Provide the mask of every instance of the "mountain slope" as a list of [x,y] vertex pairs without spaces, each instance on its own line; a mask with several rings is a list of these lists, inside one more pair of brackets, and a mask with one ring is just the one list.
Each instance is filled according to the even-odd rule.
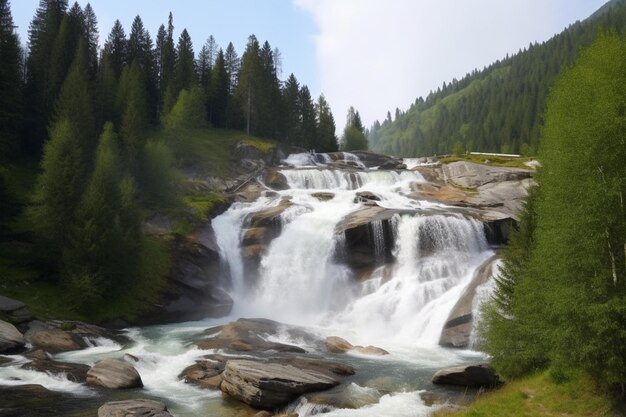
[[626,26],[626,0],[613,0],[603,6],[586,20],[574,23],[561,33],[541,44],[532,44],[511,57],[496,62],[480,71],[476,70],[463,78],[444,85],[424,99],[420,96],[406,112],[400,112],[393,122],[389,116],[383,123],[376,121],[370,130],[369,141],[371,149],[400,156],[419,156],[448,153],[454,149],[510,153],[534,153],[537,149],[541,119],[549,89],[562,69],[573,64],[580,49],[592,41],[599,30],[616,30],[621,34]]

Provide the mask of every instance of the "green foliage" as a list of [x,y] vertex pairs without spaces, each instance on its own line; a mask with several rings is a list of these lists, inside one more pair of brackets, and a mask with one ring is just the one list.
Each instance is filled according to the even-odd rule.
[[612,405],[610,397],[604,393],[599,392],[594,382],[587,376],[579,372],[570,373],[566,381],[557,384],[553,381],[550,371],[509,382],[504,387],[490,392],[478,394],[476,401],[463,410],[455,412],[439,411],[434,413],[434,417],[507,417],[511,416],[524,417],[566,416],[571,417],[608,417],[613,416]]
[[452,152],[455,156],[459,156],[465,154],[465,148],[462,142],[458,141],[456,142],[455,142],[452,148]]
[[125,67],[119,84],[116,103],[118,109],[118,113],[122,115],[120,132],[126,153],[132,160],[136,157],[139,151],[144,145],[147,134],[147,130],[150,122],[149,111],[147,83],[144,71],[142,71],[139,61],[135,60],[129,67]]
[[347,126],[344,131],[344,134],[342,138],[341,150],[345,151],[358,150],[368,150],[368,145],[367,140],[363,132],[359,131],[356,127],[351,126]]
[[33,227],[37,229],[42,240],[50,243],[50,253],[51,257],[67,244],[77,205],[83,192],[84,180],[84,167],[82,147],[75,127],[67,118],[59,121],[52,127],[50,140],[45,145],[41,166],[43,171],[39,178],[35,200],[35,204],[30,211]]
[[194,129],[206,127],[206,113],[203,90],[199,87],[195,87],[190,90],[182,89],[174,106],[164,121],[165,128],[173,130],[190,129]]
[[626,379],[626,332],[623,325],[626,320],[626,262],[624,250],[626,239],[626,210],[623,203],[626,190],[626,147],[623,134],[626,130],[626,38],[603,34],[598,37],[589,48],[583,51],[575,66],[565,71],[554,87],[548,101],[539,157],[543,165],[537,176],[540,194],[531,199],[520,230],[505,253],[505,268],[499,280],[495,300],[491,308],[501,315],[488,318],[487,345],[497,367],[506,374],[518,375],[550,362],[557,370],[556,375],[563,369],[582,369],[607,385],[623,383]]
[[120,290],[124,285],[124,278],[134,276],[136,267],[137,234],[128,231],[138,229],[139,218],[128,221],[128,216],[134,209],[127,204],[134,204],[132,195],[123,195],[129,191],[123,190],[120,159],[112,124],[107,122],[101,137],[96,156],[95,167],[78,207],[68,245],[64,248],[63,261],[63,275],[78,304],[84,307],[102,300],[104,296]]
[[139,179],[141,186],[141,191],[149,205],[153,207],[169,207],[174,205],[177,195],[177,175],[174,169],[174,159],[172,153],[169,148],[163,141],[149,140],[144,147],[141,157]]

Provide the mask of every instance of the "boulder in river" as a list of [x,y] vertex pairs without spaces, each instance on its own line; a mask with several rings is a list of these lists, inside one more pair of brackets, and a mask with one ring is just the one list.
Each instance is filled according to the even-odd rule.
[[98,417],[173,417],[168,411],[164,403],[157,401],[145,399],[133,399],[129,400],[107,402],[98,409]]
[[215,389],[219,389],[222,379],[220,375],[224,369],[224,363],[218,361],[208,360],[198,360],[195,364],[186,368],[179,374],[179,378],[184,380],[187,383],[198,385],[205,388]]
[[35,359],[30,362],[23,365],[22,368],[55,375],[65,375],[68,380],[79,383],[85,383],[87,374],[90,368],[88,365],[74,363],[70,363],[54,361],[49,359]]
[[351,352],[365,355],[369,355],[380,356],[389,354],[389,352],[381,348],[369,345],[369,346],[358,346],[353,345],[346,340],[340,337],[334,336],[330,336],[325,339],[325,345],[327,350],[332,353],[342,353]]
[[481,387],[492,388],[501,385],[499,377],[493,368],[485,364],[472,365],[440,369],[433,375],[432,380],[433,384],[444,385],[455,385],[469,387]]
[[25,344],[25,340],[22,334],[13,324],[0,320],[0,353],[8,352],[12,352],[19,349],[23,348]]
[[301,395],[308,392],[320,391],[331,388],[339,384],[338,380],[324,373],[312,369],[300,368],[275,362],[265,362],[245,360],[233,360],[227,362],[222,378],[221,390],[231,396],[254,407],[272,410],[291,401]]
[[274,342],[267,341],[261,336],[276,334],[280,331],[282,325],[275,321],[264,319],[241,319],[229,323],[216,329],[211,329],[208,333],[219,332],[216,336],[196,342],[197,347],[201,349],[228,349],[236,351],[252,351],[261,352],[270,351],[281,352],[304,353],[305,350],[297,346]]
[[140,376],[136,369],[130,364],[122,360],[114,359],[105,359],[97,362],[87,373],[86,383],[90,385],[100,386],[113,389],[118,389],[137,388],[144,387]]
[[275,169],[266,169],[263,174],[263,182],[269,187],[275,190],[284,190],[289,189],[289,185],[285,176],[279,171]]
[[120,344],[126,343],[129,339],[120,331],[112,330],[90,324],[74,321],[67,321],[53,320],[48,322],[36,321],[28,322],[28,330],[24,335],[25,339],[36,348],[52,353],[56,353],[83,349],[90,346],[99,339],[107,339]]

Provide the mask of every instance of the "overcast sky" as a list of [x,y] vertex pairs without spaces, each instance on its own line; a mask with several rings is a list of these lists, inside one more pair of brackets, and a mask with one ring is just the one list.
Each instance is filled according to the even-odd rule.
[[[575,21],[585,19],[607,0],[240,0],[90,0],[99,21],[101,43],[108,34],[115,19],[119,18],[128,33],[134,16],[140,14],[153,39],[160,23],[166,23],[168,13],[172,10],[177,35],[185,26],[191,35],[196,52],[211,33],[224,48],[231,40],[241,56],[248,36],[253,32],[261,42],[267,39],[273,47],[279,47],[283,56],[283,79],[293,72],[302,84],[307,84],[315,97],[323,92],[331,106],[339,128],[343,126],[347,109],[351,104],[359,110],[366,126],[385,117],[387,110],[406,109],[418,97],[455,78],[459,79],[475,68],[481,68],[536,41],[545,41]],[[22,40],[26,42],[28,25],[38,4],[39,0],[12,0],[13,16]]]

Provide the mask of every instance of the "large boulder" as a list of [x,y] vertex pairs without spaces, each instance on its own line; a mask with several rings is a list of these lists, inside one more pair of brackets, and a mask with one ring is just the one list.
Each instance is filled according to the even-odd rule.
[[474,365],[446,368],[438,370],[432,377],[432,383],[439,385],[453,385],[469,387],[480,387],[493,388],[502,384],[495,370],[488,365],[482,364],[480,365]]
[[140,376],[136,369],[130,364],[124,361],[116,359],[105,359],[97,362],[87,373],[86,384],[114,389],[120,389],[137,388],[144,387]]
[[179,375],[179,379],[185,380],[184,382],[200,386],[200,387],[214,389],[219,389],[222,380],[221,373],[223,372],[225,365],[223,362],[212,360],[199,360],[194,364],[184,369]]
[[221,390],[231,396],[254,407],[272,410],[291,401],[304,393],[325,390],[340,384],[338,380],[324,373],[310,369],[306,369],[274,362],[264,362],[245,360],[233,360],[227,362],[222,377]]
[[24,347],[25,345],[25,340],[22,334],[13,324],[0,320],[0,353],[11,352],[15,351]]
[[440,337],[439,344],[444,347],[461,348],[469,348],[470,337],[473,326],[473,312],[474,300],[477,288],[487,282],[493,276],[493,266],[498,257],[494,256],[486,261],[478,270],[451,311],[445,324]]
[[311,393],[304,396],[309,403],[320,405],[327,405],[336,409],[356,409],[371,405],[378,403],[383,394],[379,391],[372,388],[362,387],[354,383],[344,385],[340,385],[327,391]]
[[35,318],[25,305],[25,304],[20,301],[13,299],[0,295],[0,319],[8,321],[8,322],[16,325],[27,322]]
[[173,417],[168,411],[164,403],[157,401],[145,399],[133,399],[131,400],[117,401],[107,402],[98,409],[98,417]]
[[256,352],[261,352],[270,351],[281,352],[304,353],[305,351],[301,347],[275,342],[268,342],[264,336],[277,334],[282,330],[283,324],[271,320],[263,319],[240,319],[229,323],[216,329],[209,329],[204,333],[211,334],[219,332],[217,335],[197,342],[196,346],[201,349],[226,349],[235,351]]

